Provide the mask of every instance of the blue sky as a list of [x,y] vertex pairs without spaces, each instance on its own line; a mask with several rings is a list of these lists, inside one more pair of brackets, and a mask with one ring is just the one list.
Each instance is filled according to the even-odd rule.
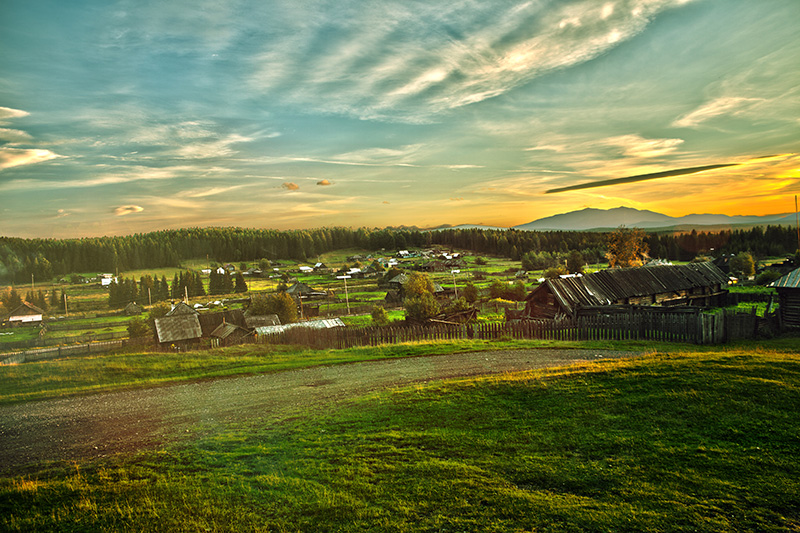
[[[4,0],[0,6],[0,234],[29,237],[79,237],[209,225],[291,229],[330,225],[361,226],[468,224],[510,226],[585,207],[610,208],[622,205],[678,216],[691,213],[760,214],[790,212],[800,188],[800,31],[800,2],[793,0],[476,1],[419,2],[307,1],[72,1]],[[550,194],[546,191],[590,182],[666,172],[668,177]],[[712,170],[684,175],[667,171],[709,166]]]

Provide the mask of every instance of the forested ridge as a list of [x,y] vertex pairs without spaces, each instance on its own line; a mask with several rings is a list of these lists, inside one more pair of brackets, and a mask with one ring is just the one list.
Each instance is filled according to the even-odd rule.
[[[514,230],[452,229],[432,231],[332,227],[304,230],[281,231],[267,229],[221,228],[210,227],[160,231],[126,236],[67,239],[27,239],[0,236],[0,280],[13,283],[29,281],[32,275],[42,280],[75,272],[123,272],[128,270],[178,266],[182,260],[205,257],[215,261],[248,261],[264,258],[297,260],[314,259],[320,254],[338,249],[355,248],[378,251],[437,245],[486,254],[509,257],[516,260],[529,253],[566,253],[572,250],[580,251],[588,260],[600,260],[605,254],[606,233],[561,231],[539,232]],[[798,246],[794,228],[779,226],[768,226],[742,230],[669,234],[647,234],[650,256],[673,260],[690,260],[700,253],[736,253],[747,250],[757,257],[776,256],[794,253]]]

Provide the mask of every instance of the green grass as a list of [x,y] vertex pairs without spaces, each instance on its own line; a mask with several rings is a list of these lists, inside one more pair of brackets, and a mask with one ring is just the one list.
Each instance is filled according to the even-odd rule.
[[632,360],[612,360],[557,369],[417,386],[370,395],[332,413],[291,420],[270,427],[243,425],[212,433],[179,447],[89,463],[58,466],[22,477],[0,479],[0,528],[10,531],[54,530],[223,531],[796,531],[800,525],[800,433],[795,419],[800,405],[800,356],[770,351],[732,350],[655,354]]

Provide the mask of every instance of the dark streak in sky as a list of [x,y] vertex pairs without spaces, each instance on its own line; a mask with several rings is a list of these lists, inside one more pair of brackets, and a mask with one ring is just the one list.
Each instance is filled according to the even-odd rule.
[[667,171],[605,180],[597,181],[554,189],[546,190],[545,194],[600,187],[642,181],[667,177],[686,175],[725,167],[736,166],[739,164],[736,163],[732,164],[720,164],[671,170]]

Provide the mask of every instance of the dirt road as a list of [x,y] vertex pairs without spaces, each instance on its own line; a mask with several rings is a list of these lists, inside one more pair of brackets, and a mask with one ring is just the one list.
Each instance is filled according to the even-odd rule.
[[233,423],[248,422],[271,424],[290,416],[313,414],[345,400],[368,392],[420,382],[566,365],[579,361],[592,361],[600,358],[631,357],[637,353],[588,350],[529,349],[421,357],[318,367],[270,374],[187,383],[143,389],[36,402],[0,407],[0,473],[7,475],[25,471],[27,465],[49,461],[89,459],[125,452],[158,447],[192,437],[198,432],[214,431]]

